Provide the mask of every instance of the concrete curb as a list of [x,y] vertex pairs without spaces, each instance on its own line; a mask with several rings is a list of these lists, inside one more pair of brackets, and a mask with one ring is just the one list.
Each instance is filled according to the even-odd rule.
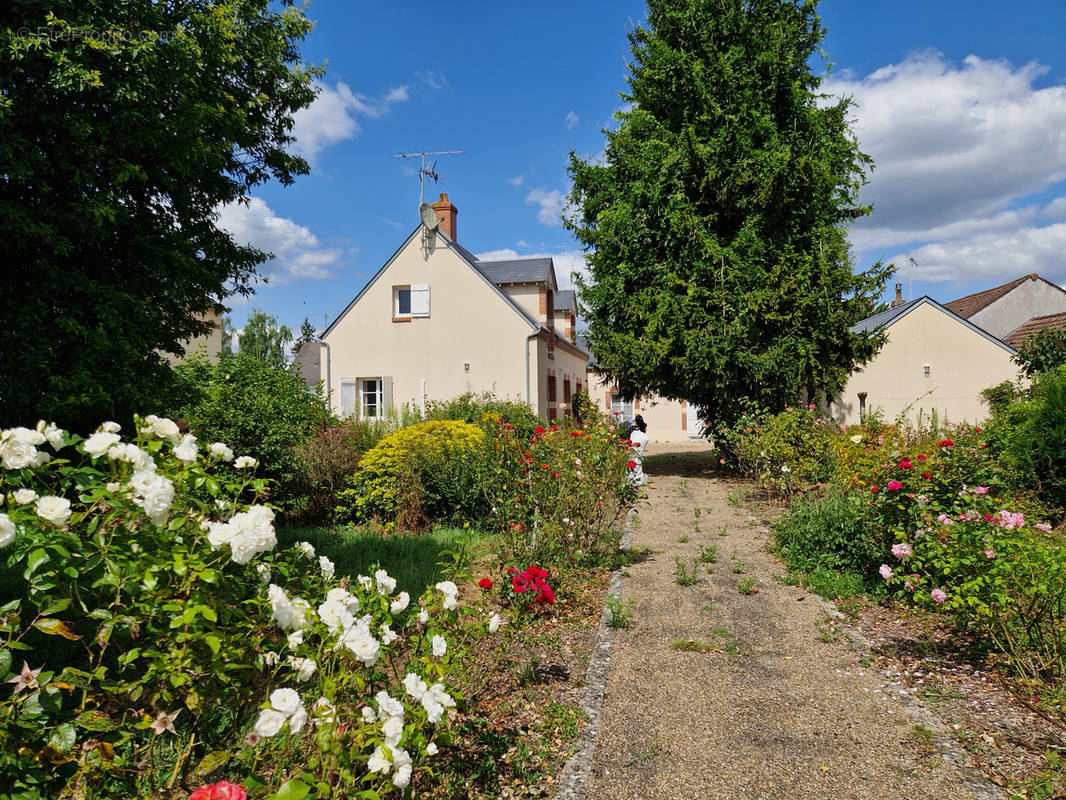
[[[607,592],[607,597],[586,674],[586,684],[579,702],[580,707],[587,717],[587,722],[577,742],[576,750],[564,765],[558,780],[558,790],[554,800],[584,800],[592,767],[596,738],[609,669],[615,630],[608,625],[609,612],[606,603],[608,598],[621,596],[623,567],[613,572]],[[637,511],[633,508],[628,515],[624,532],[620,544],[620,549],[628,551],[632,542],[632,521]]]

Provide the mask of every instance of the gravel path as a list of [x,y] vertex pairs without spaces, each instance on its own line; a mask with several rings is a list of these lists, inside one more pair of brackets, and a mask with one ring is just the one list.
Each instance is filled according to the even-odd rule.
[[[662,455],[686,446],[652,445],[648,500],[641,504],[631,546],[653,550],[648,560],[630,566],[622,584],[622,599],[634,601],[631,627],[616,631],[587,791],[588,800],[769,798],[909,800],[985,800],[1002,796],[990,785],[960,768],[961,754],[912,697],[900,695],[884,676],[863,665],[862,643],[853,643],[814,595],[773,579],[783,568],[765,549],[768,534],[747,511],[728,502],[738,487],[700,473],[698,462]],[[705,546],[717,547],[717,563],[697,563],[697,582],[691,586],[677,585],[675,555],[690,568]],[[754,594],[742,594],[737,583],[752,578]],[[674,644],[687,641],[703,651],[681,651]]]

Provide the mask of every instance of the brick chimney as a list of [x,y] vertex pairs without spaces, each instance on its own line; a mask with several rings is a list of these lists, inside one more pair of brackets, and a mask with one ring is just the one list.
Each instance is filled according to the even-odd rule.
[[896,296],[890,305],[891,308],[894,308],[905,303],[902,297],[902,284],[898,282],[895,286]]
[[457,241],[456,236],[456,226],[457,208],[450,202],[447,194],[442,192],[437,202],[431,204],[439,223],[439,228],[453,242]]

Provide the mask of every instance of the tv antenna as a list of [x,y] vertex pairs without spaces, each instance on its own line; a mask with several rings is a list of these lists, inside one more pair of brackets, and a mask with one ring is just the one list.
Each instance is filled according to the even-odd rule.
[[908,300],[913,299],[913,290],[912,286],[913,280],[913,269],[918,266],[917,260],[913,257],[908,256],[909,265],[908,272]]
[[434,183],[443,183],[443,178],[436,170],[436,161],[434,160],[427,167],[426,156],[432,156],[458,154],[465,154],[463,149],[443,151],[422,151],[390,154],[396,158],[406,159],[420,157],[420,166],[418,173],[420,184],[419,214],[424,225],[430,230],[434,230],[439,223],[431,206],[424,201],[424,189],[427,178]]

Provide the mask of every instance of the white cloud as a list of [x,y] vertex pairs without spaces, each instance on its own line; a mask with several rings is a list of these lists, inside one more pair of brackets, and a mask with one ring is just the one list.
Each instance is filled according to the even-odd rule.
[[277,216],[264,201],[258,198],[251,198],[247,205],[236,203],[221,207],[219,211],[218,226],[230,232],[239,243],[252,245],[263,251],[274,254],[275,258],[260,266],[259,273],[270,277],[274,283],[288,283],[302,279],[319,279],[335,277],[330,268],[340,265],[345,257],[344,249],[323,247],[321,242],[309,229],[287,218]]
[[[915,279],[1001,282],[1035,270],[1052,280],[1065,269],[1052,255],[1063,234],[1057,225],[1038,227],[1040,219],[1061,219],[1066,213],[1066,198],[1038,202],[1027,199],[1066,180],[1066,85],[1037,88],[1034,84],[1047,70],[1034,63],[1019,67],[970,55],[957,67],[935,52],[924,52],[860,78],[848,75],[827,80],[822,89],[831,94],[853,97],[854,131],[863,150],[873,156],[876,166],[862,192],[862,200],[875,206],[872,216],[856,222],[850,238],[857,249],[877,254],[907,248],[920,261]],[[906,254],[887,259],[906,264]]]
[[503,260],[521,258],[552,258],[555,266],[556,278],[560,290],[576,288],[572,273],[577,272],[587,279],[589,275],[584,252],[580,250],[567,250],[555,252],[545,252],[520,255],[511,247],[477,254],[478,258],[482,260]]
[[529,244],[524,240],[518,240],[515,244],[516,247],[527,248],[529,247]]
[[441,90],[447,85],[447,81],[443,73],[431,69],[416,71],[415,76],[430,88],[436,90]]
[[567,130],[572,130],[578,126],[580,119],[578,115],[572,110],[566,114],[565,119]]
[[547,191],[539,188],[530,190],[526,198],[526,205],[538,205],[537,218],[541,224],[552,226],[560,226],[565,196],[560,190]]
[[294,122],[293,134],[296,139],[295,151],[312,160],[324,149],[336,143],[356,136],[360,129],[358,117],[376,118],[385,115],[393,105],[408,100],[408,90],[406,86],[400,86],[390,89],[381,97],[376,99],[352,92],[348,85],[339,81],[335,86],[321,84],[319,94],[309,107],[297,111],[293,116]]
[[517,187],[522,185],[524,181],[524,175],[520,174],[510,178],[506,181],[513,186]]

